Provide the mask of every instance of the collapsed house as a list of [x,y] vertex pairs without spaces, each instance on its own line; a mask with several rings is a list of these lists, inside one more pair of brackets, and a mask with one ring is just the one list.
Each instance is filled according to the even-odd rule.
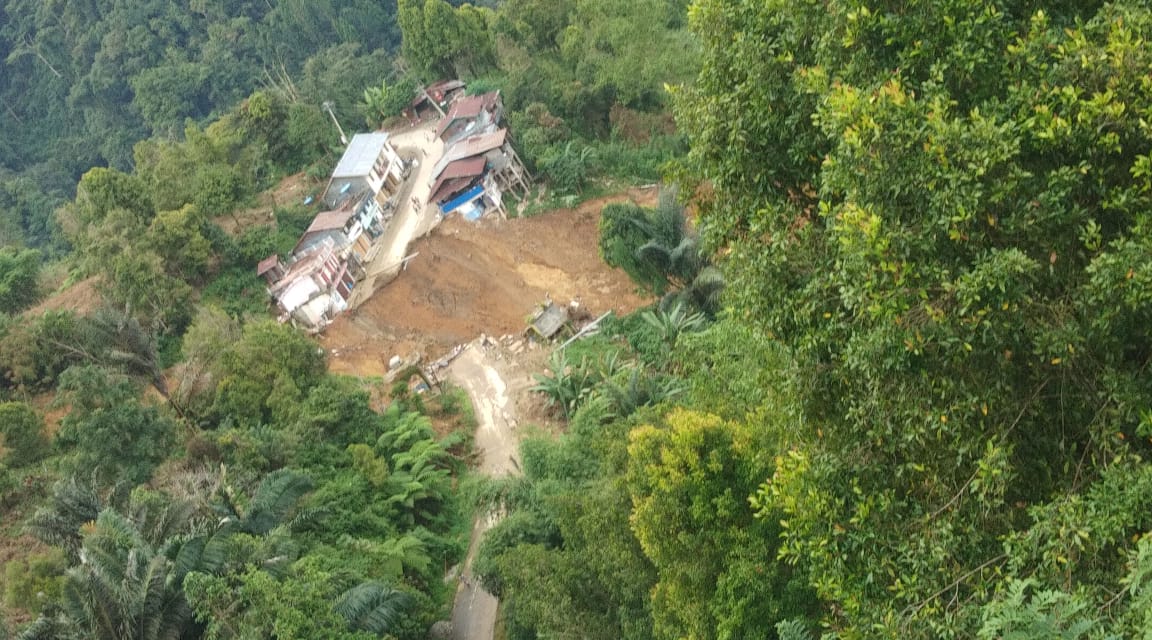
[[417,123],[434,111],[437,115],[444,116],[444,107],[446,107],[464,91],[465,83],[459,80],[442,80],[421,88],[408,106],[402,111],[402,115],[412,124]]
[[486,94],[462,97],[452,103],[447,113],[439,122],[435,135],[445,142],[446,149],[459,140],[470,135],[493,130],[503,122],[503,106],[499,91],[495,91]]
[[342,258],[332,238],[325,238],[301,253],[294,255],[295,259],[287,268],[280,264],[277,256],[271,256],[261,263],[257,270],[269,283],[268,293],[277,301],[281,321],[292,319],[311,329],[320,329],[347,308],[356,279],[349,271],[349,262]]

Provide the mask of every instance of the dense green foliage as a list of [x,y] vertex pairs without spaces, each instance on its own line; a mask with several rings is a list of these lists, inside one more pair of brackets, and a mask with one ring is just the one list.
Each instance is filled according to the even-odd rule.
[[[574,194],[602,176],[649,179],[690,142],[690,152],[671,169],[694,215],[669,196],[654,209],[614,204],[601,215],[600,255],[663,300],[555,353],[534,388],[567,425],[562,435],[529,435],[521,445],[522,475],[480,484],[481,504],[508,514],[483,541],[473,571],[501,600],[508,637],[665,638],[1102,638],[1146,636],[1152,628],[1152,377],[1152,229],[1152,80],[1152,11],[1143,2],[904,2],[756,0],[507,0],[480,8],[435,0],[400,0],[394,27],[366,33],[387,5],[293,2],[189,7],[206,21],[181,22],[178,8],[38,10],[33,3],[7,2],[0,34],[6,65],[24,72],[0,80],[4,122],[27,125],[0,145],[0,240],[47,247],[54,232],[43,213],[92,164],[57,220],[81,273],[101,275],[114,313],[0,317],[0,361],[5,399],[54,388],[67,415],[50,443],[33,404],[3,403],[2,503],[41,504],[27,528],[51,550],[5,570],[6,604],[42,615],[26,633],[70,639],[93,629],[101,637],[422,637],[448,601],[441,570],[461,558],[462,511],[453,487],[466,462],[459,438],[438,439],[402,380],[391,408],[376,413],[359,383],[326,375],[317,345],[287,327],[253,318],[251,263],[289,246],[311,212],[279,208],[276,225],[228,237],[215,223],[277,176],[324,157],[333,136],[317,102],[335,95],[374,124],[395,112],[413,83],[462,74],[475,90],[501,89],[520,154],[558,192]],[[0,296],[16,310],[33,303],[34,253],[0,253]],[[79,128],[65,130],[31,155],[24,137],[70,115],[101,142],[79,150]],[[179,342],[184,362],[171,392],[161,364]],[[392,70],[380,63],[400,32],[405,63]],[[25,103],[39,97],[49,108],[34,120]],[[90,38],[76,38],[80,16],[96,25]],[[309,24],[302,42],[274,38]],[[663,84],[676,85],[670,123]],[[205,74],[247,67],[250,77]],[[140,392],[146,381],[168,404]],[[244,85],[265,73],[265,91]]]
[[[783,421],[771,414],[786,405],[782,394],[760,393],[730,402],[722,393],[729,388],[760,391],[759,385],[773,379],[763,368],[783,365],[787,358],[769,342],[728,319],[705,327],[703,317],[670,340],[644,318],[660,314],[649,311],[608,324],[601,335],[578,343],[558,355],[537,389],[547,394],[562,383],[580,391],[570,409],[569,432],[557,440],[536,437],[521,443],[524,477],[492,485],[493,494],[511,513],[486,536],[475,566],[487,586],[501,595],[511,638],[530,638],[564,634],[579,619],[583,638],[762,638],[777,620],[811,620],[817,602],[801,574],[776,559],[778,524],[759,518],[747,499],[773,469],[773,452],[782,450]],[[645,356],[642,347],[656,341],[659,358]],[[730,420],[709,412],[715,407],[730,411]],[[672,403],[701,409],[668,410]],[[639,379],[657,380],[645,391]]]
[[676,199],[676,190],[664,190],[656,208],[649,210],[631,203],[610,204],[604,208],[599,224],[599,253],[606,264],[623,269],[632,279],[653,294],[662,295],[661,308],[665,310],[689,309],[713,316],[720,310],[720,297],[724,284],[722,273],[710,265],[695,231],[689,228],[685,208]]
[[493,12],[467,4],[455,8],[444,0],[397,0],[397,20],[403,35],[403,53],[409,63],[425,77],[431,80],[449,77],[471,78],[492,68],[495,63],[495,44],[488,24],[493,18]]
[[105,484],[123,480],[132,485],[143,483],[149,478],[155,466],[165,459],[176,440],[176,423],[161,413],[157,407],[142,403],[137,399],[138,389],[128,379],[115,376],[97,366],[72,367],[62,375],[58,387],[60,401],[70,405],[71,411],[63,422],[56,444],[71,453],[67,465],[74,474],[90,474]]
[[[35,638],[222,638],[241,637],[422,638],[433,621],[445,617],[450,594],[442,582],[442,568],[460,560],[465,530],[452,487],[468,453],[460,438],[439,439],[426,417],[394,406],[379,414],[370,407],[368,393],[357,381],[326,376],[324,360],[308,338],[272,321],[240,323],[218,310],[204,309],[188,332],[188,368],[214,382],[173,390],[184,412],[174,414],[145,395],[136,379],[94,364],[66,369],[59,377],[57,399],[68,411],[50,445],[40,415],[22,403],[1,403],[4,478],[24,478],[26,500],[33,497],[41,469],[29,464],[48,456],[43,465],[63,478],[27,523],[27,531],[55,550],[5,568],[5,605],[41,616],[21,633]],[[457,396],[427,401],[440,416],[460,410]]]
[[[559,192],[577,193],[593,178],[613,178],[631,181],[656,181],[660,166],[686,150],[668,114],[664,84],[688,81],[696,69],[695,42],[684,27],[684,5],[676,0],[644,0],[630,3],[599,0],[505,0],[494,13],[479,12],[490,22],[486,40],[467,57],[454,58],[469,65],[467,74],[484,73],[476,89],[501,89],[518,152],[528,165]],[[401,26],[406,38],[409,33],[401,10]],[[443,4],[442,0],[430,0],[424,5]]]
[[48,440],[44,433],[43,421],[30,406],[22,403],[7,402],[0,404],[0,464],[9,467],[23,466],[37,462],[47,454]]
[[826,604],[824,623],[839,636],[962,637],[1018,632],[1021,637],[1050,637],[1038,623],[1050,611],[1065,610],[1068,637],[1103,636],[1105,627],[1126,638],[1146,632],[1140,606],[1144,564],[1137,542],[1152,526],[1146,501],[1148,414],[1152,393],[1147,368],[1152,346],[1143,327],[1150,316],[1148,147],[1152,92],[1147,76],[1152,15],[1143,3],[935,3],[898,12],[846,3],[699,1],[690,15],[706,51],[698,84],[680,93],[677,118],[692,140],[691,171],[711,185],[702,216],[705,237],[725,258],[730,304],[739,316],[780,340],[793,359],[786,384],[799,392],[793,448],[782,454],[755,501],[764,518],[784,521],[780,556],[803,570]]
[[[536,388],[566,410],[569,433],[523,444],[524,478],[498,487],[510,515],[483,547],[477,570],[504,598],[511,637],[562,636],[577,620],[584,637],[815,637],[817,621],[829,637],[1142,638],[1149,628],[1149,435],[1152,281],[1149,277],[1149,60],[1152,14],[1142,3],[939,3],[896,10],[845,3],[697,1],[689,16],[705,52],[699,81],[676,94],[677,121],[691,140],[692,154],[676,171],[699,208],[702,237],[725,274],[727,315],[706,330],[665,308],[616,323],[622,344],[558,356]],[[648,288],[671,285],[672,261],[653,262],[653,212],[620,205],[604,212],[601,254]],[[687,391],[633,414],[608,410],[605,368],[634,349],[640,367],[681,380]],[[594,570],[605,548],[628,573],[627,585]],[[597,517],[597,545],[584,544],[579,523]]]
[[39,285],[37,278],[39,271],[40,253],[34,250],[21,250],[0,246],[0,308],[6,313],[15,313],[35,302],[39,296]]
[[[526,160],[559,190],[574,194],[596,178],[655,181],[659,165],[684,150],[666,110],[662,83],[686,80],[694,71],[681,3],[487,3],[401,2],[397,6],[353,0],[321,2],[221,2],[123,7],[100,1],[67,6],[17,1],[0,5],[0,126],[7,135],[0,142],[0,243],[17,247],[0,253],[0,394],[7,400],[55,390],[60,430],[47,429],[34,405],[5,403],[0,503],[30,516],[10,531],[27,530],[48,548],[5,570],[5,607],[40,617],[20,631],[28,638],[423,637],[451,599],[441,575],[463,552],[464,515],[453,490],[469,456],[467,435],[439,438],[418,410],[426,406],[442,418],[460,410],[459,395],[424,397],[401,391],[388,411],[374,412],[362,383],[326,375],[322,349],[289,327],[261,319],[267,300],[251,266],[271,253],[287,253],[316,210],[274,202],[275,225],[245,227],[237,213],[285,173],[327,174],[336,135],[320,104],[330,100],[344,125],[363,115],[373,127],[411,101],[417,81],[485,75],[472,89],[501,89]],[[628,497],[621,465],[585,506],[612,505],[597,521],[572,510],[563,530],[574,548],[596,549],[600,530],[610,525],[638,580],[615,577],[616,549],[602,549],[593,567],[572,566],[609,582],[624,609],[605,618],[603,629],[644,629],[653,573],[627,526]],[[597,370],[584,393],[591,421],[621,419],[685,392],[669,372],[583,350]],[[70,282],[89,277],[104,306],[93,312],[50,311],[41,315],[10,315],[36,302],[40,255],[64,259]],[[673,322],[654,338],[658,351],[700,326]],[[544,600],[522,600],[521,610],[563,626]],[[554,26],[531,35],[522,18],[539,13],[560,17]],[[652,11],[669,17],[652,26],[638,21]],[[402,29],[404,60],[392,61]],[[626,453],[621,439],[602,445]],[[538,542],[558,542],[554,528]],[[595,593],[580,606],[597,607]]]
[[41,247],[52,241],[50,215],[54,207],[70,196],[76,179],[92,166],[110,166],[120,170],[143,166],[133,152],[134,143],[146,137],[173,138],[183,133],[188,119],[201,123],[225,113],[259,86],[272,86],[290,98],[294,110],[308,109],[312,119],[323,122],[319,104],[330,99],[342,120],[351,121],[361,89],[387,74],[388,54],[399,47],[394,5],[363,0],[258,2],[245,0],[175,4],[163,1],[52,3],[24,0],[0,2],[0,131],[0,241]]

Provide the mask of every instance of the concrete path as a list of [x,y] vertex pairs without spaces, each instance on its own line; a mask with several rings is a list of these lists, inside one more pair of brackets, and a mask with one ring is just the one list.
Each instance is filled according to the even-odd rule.
[[349,307],[354,309],[367,300],[380,287],[387,283],[399,273],[402,259],[406,256],[409,245],[418,237],[429,232],[439,221],[439,211],[426,203],[430,195],[432,169],[444,154],[444,143],[434,135],[438,120],[428,120],[413,128],[391,136],[390,140],[400,156],[407,161],[414,160],[416,164],[400,190],[398,201],[393,217],[380,240],[366,255],[365,266],[366,277],[357,285],[349,302]]

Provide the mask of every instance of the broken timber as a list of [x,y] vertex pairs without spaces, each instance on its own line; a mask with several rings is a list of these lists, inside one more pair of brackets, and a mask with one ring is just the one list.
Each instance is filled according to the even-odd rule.
[[593,321],[583,327],[574,335],[564,343],[558,347],[557,351],[561,351],[573,342],[594,332],[600,322],[613,313],[613,311],[609,310]]

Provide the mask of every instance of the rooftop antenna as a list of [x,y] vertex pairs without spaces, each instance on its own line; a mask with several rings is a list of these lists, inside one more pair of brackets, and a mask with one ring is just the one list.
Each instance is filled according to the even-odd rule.
[[333,111],[333,102],[329,101],[323,101],[322,106],[328,113],[339,131],[342,144],[346,145],[348,144],[348,140],[344,132]]

